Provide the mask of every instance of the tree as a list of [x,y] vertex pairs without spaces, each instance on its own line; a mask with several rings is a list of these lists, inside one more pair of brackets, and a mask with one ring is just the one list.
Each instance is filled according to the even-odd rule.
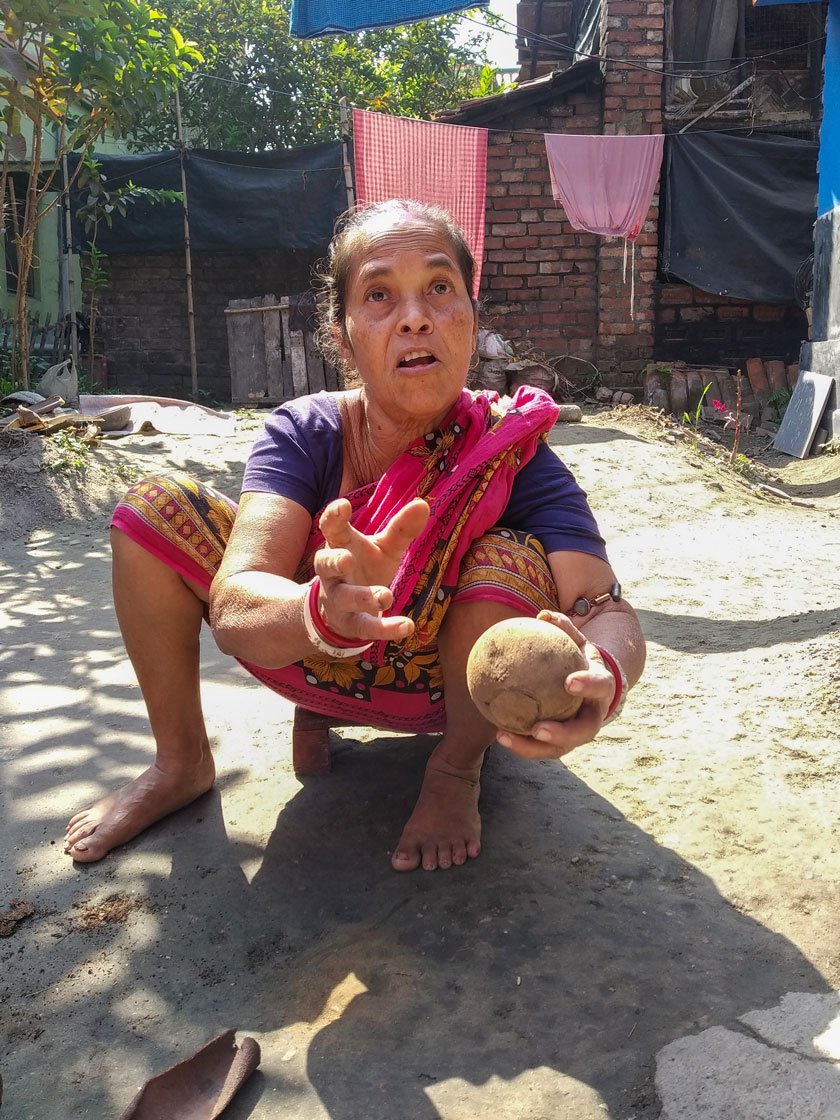
[[[142,0],[15,0],[2,3],[5,29],[0,39],[0,141],[3,157],[0,191],[4,222],[11,221],[18,262],[16,302],[17,342],[14,371],[25,388],[29,385],[28,322],[27,293],[38,225],[70,187],[60,177],[63,158],[72,151],[84,157],[105,133],[118,137],[133,129],[138,119],[167,106],[176,83],[202,57],[166,19]],[[26,195],[18,207],[11,186],[10,161],[27,164]]]
[[[466,41],[459,41],[457,14],[403,27],[307,40],[293,39],[289,34],[289,1],[279,0],[160,0],[162,9],[205,54],[205,63],[194,71],[181,95],[184,124],[192,146],[254,151],[293,146],[336,138],[339,119],[338,99],[345,97],[353,105],[427,120],[435,110],[452,107],[469,97],[481,79],[486,35],[478,33]],[[174,144],[173,120],[149,114],[135,137],[139,147],[166,147]]]

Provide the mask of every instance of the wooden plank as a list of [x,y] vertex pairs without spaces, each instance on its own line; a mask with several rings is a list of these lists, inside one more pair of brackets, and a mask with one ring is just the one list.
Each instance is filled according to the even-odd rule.
[[287,296],[280,299],[281,310],[280,314],[281,318],[284,353],[282,376],[283,398],[287,400],[296,397],[292,377],[292,368],[289,323],[289,302]]
[[262,311],[263,335],[266,371],[266,403],[278,404],[284,399],[283,380],[283,361],[282,328],[280,313],[275,294],[268,294],[262,299],[263,306],[271,309]]
[[307,374],[310,392],[314,393],[326,388],[325,372],[323,359],[313,334],[309,332],[304,332],[303,337],[306,359]]
[[244,321],[243,332],[248,341],[250,364],[248,380],[248,400],[263,402],[267,393],[267,377],[263,322],[264,314],[261,310],[263,303],[262,297],[252,297],[248,302],[249,306],[254,309],[252,314],[245,314],[236,317]]
[[286,363],[291,373],[291,396],[305,396],[309,391],[309,385],[306,374],[306,350],[304,346],[304,333],[300,330],[289,330],[289,297],[284,295],[280,302],[280,315],[283,325],[283,344],[286,349]]
[[263,297],[256,297],[249,300],[231,300],[227,306],[232,310],[242,308],[254,309],[252,313],[231,314],[227,316],[231,377],[231,398],[234,403],[246,403],[265,400],[267,386],[265,352],[261,307]]
[[[239,351],[236,321],[240,316],[225,315],[228,343],[229,366],[231,385],[231,401],[235,404],[243,403],[245,399],[239,362]],[[228,302],[227,309],[237,308],[242,304],[242,300],[233,299]]]
[[294,393],[296,397],[305,396],[309,391],[309,387],[307,375],[306,354],[303,338],[303,332],[290,330],[289,334],[291,357],[291,365]]
[[325,380],[325,384],[328,391],[335,391],[343,389],[343,380],[335,367],[327,361],[324,361]]

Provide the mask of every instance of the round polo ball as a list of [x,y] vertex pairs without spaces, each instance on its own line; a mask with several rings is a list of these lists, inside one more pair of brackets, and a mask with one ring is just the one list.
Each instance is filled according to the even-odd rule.
[[569,674],[586,668],[587,663],[579,647],[565,632],[549,622],[532,618],[515,618],[492,625],[475,643],[467,661],[467,684],[472,699],[481,714],[499,729],[521,735],[528,735],[538,721],[564,721],[576,715],[583,699],[567,692],[563,684]]

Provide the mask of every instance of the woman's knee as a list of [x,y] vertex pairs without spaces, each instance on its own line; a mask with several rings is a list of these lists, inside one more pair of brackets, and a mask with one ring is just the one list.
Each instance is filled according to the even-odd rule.
[[497,527],[472,543],[465,556],[460,569],[458,585],[452,599],[452,606],[487,601],[508,607],[507,613],[499,617],[533,616],[545,609],[554,610],[558,608],[557,589],[545,552],[539,539],[534,534]]

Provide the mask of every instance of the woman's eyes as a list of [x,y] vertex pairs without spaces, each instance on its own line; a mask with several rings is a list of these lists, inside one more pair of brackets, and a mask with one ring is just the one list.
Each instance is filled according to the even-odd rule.
[[[453,290],[453,286],[451,282],[447,280],[440,280],[434,282],[431,287],[432,292],[436,295],[444,295],[448,294]],[[382,289],[373,289],[367,293],[366,300],[370,302],[379,303],[386,301],[389,297],[388,291]]]

